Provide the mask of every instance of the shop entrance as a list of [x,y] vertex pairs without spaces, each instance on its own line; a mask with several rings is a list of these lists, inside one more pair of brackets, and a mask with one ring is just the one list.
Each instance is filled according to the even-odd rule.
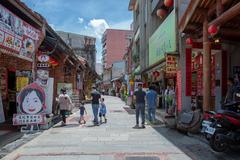
[[8,71],[8,107],[6,119],[9,120],[13,117],[13,114],[17,113],[16,102],[16,72],[14,71]]

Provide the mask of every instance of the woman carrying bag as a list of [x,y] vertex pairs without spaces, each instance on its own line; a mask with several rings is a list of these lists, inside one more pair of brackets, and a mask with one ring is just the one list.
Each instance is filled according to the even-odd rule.
[[66,115],[68,115],[71,110],[72,110],[73,106],[72,102],[69,96],[68,94],[67,96],[66,89],[61,89],[61,93],[58,98],[60,109],[60,113],[62,117],[63,122],[62,123],[63,126],[67,125],[66,124]]

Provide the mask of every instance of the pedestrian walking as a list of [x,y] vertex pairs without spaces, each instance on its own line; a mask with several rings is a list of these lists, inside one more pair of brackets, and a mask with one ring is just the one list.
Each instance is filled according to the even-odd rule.
[[100,121],[101,124],[102,122],[102,116],[104,118],[104,122],[107,123],[107,120],[106,115],[107,111],[106,106],[104,102],[104,98],[100,98],[102,99],[99,101],[101,101],[99,113]]
[[66,89],[61,89],[61,93],[58,98],[60,109],[60,113],[62,117],[62,122],[63,120],[62,124],[63,126],[66,125],[66,116],[71,109],[73,104],[72,103],[72,102],[70,98],[68,94],[67,96]]
[[145,128],[145,99],[146,95],[145,91],[142,90],[142,84],[138,84],[138,90],[134,92],[134,96],[136,101],[136,125],[132,128],[139,128],[139,116],[141,113],[142,124],[141,128]]
[[94,117],[93,123],[95,124],[93,125],[99,125],[98,118],[99,104],[99,100],[101,97],[100,93],[96,90],[96,87],[93,87],[93,90],[91,94],[92,100],[92,109]]
[[87,112],[83,102],[80,102],[80,108],[79,106],[80,114],[79,124],[82,124],[82,121],[85,125],[86,123],[86,121],[84,117],[84,113],[87,114]]
[[148,111],[148,115],[149,121],[155,123],[156,121],[155,115],[156,111],[157,103],[157,92],[155,91],[153,86],[151,86],[150,85],[149,90],[146,95],[147,105]]

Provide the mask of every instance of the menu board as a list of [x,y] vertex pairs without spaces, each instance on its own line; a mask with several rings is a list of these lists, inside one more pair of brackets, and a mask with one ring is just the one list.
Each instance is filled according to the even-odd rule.
[[17,54],[21,57],[32,60],[37,41],[39,40],[40,31],[39,31],[24,21],[22,20],[7,9],[0,4],[0,47],[10,50]]
[[7,84],[7,69],[5,68],[0,68],[0,87],[2,98],[2,100],[6,100],[7,98],[7,92],[8,94],[7,89],[8,89]]

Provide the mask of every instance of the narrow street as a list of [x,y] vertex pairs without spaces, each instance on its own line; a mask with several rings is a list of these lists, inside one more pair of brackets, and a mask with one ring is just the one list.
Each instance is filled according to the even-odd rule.
[[3,160],[54,160],[61,160],[65,159],[70,160],[132,160],[172,160],[186,160],[191,159],[198,160],[202,159],[213,160],[218,159],[225,160],[237,159],[236,153],[217,154],[210,150],[210,147],[206,144],[194,138],[182,134],[174,130],[169,129],[162,125],[156,126],[147,125],[145,129],[135,129],[131,128],[135,125],[135,116],[133,111],[118,98],[109,96],[105,98],[108,110],[107,116],[108,120],[107,124],[103,124],[99,126],[92,126],[91,117],[92,119],[91,105],[87,103],[86,107],[88,112],[86,125],[78,125],[79,112],[75,113],[70,117],[68,119],[68,125],[64,127],[60,127],[60,123],[50,129],[45,131],[39,136],[3,158]]

